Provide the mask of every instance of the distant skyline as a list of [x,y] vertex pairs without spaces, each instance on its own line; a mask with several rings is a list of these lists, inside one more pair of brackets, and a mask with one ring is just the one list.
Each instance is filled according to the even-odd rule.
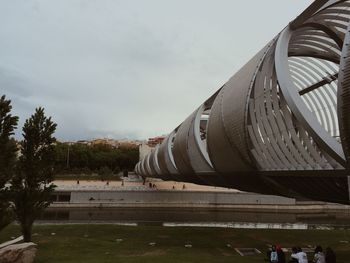
[[63,141],[106,137],[118,139],[144,139],[168,133],[218,89],[257,52],[313,1],[277,0],[254,1],[154,0],[141,1],[133,0],[124,1],[104,0],[26,0],[0,0],[0,95],[4,94],[13,101],[13,114],[20,116],[19,128],[16,137],[20,138],[22,124],[34,111],[35,107],[42,106],[58,125],[56,137]]

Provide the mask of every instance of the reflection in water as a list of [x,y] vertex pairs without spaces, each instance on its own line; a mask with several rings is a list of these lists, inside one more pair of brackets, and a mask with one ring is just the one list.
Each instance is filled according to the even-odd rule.
[[59,208],[48,208],[40,219],[41,222],[81,223],[94,222],[113,223],[122,222],[127,223],[136,222],[140,224],[163,224],[163,222],[171,222],[175,224],[186,223],[192,224],[200,222],[203,225],[223,223],[226,227],[230,227],[230,224],[242,228],[246,226],[253,226],[258,223],[261,228],[270,228],[279,224],[299,224],[308,226],[325,225],[350,228],[350,212],[335,213],[330,212],[326,213],[289,213],[277,211],[275,213],[261,212],[243,212],[231,210],[202,209],[166,208]]

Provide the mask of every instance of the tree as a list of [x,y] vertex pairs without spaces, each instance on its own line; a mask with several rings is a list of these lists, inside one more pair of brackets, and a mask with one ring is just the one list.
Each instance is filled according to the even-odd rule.
[[[87,171],[98,173],[101,168],[107,167],[116,174],[125,169],[129,170],[133,170],[139,158],[139,153],[138,148],[115,148],[110,145],[88,145],[76,143],[70,145],[68,151],[68,144],[60,143],[58,142],[55,146],[56,157],[55,168],[55,174],[61,174],[84,173]],[[68,153],[69,151],[69,166],[67,165]]]
[[113,174],[113,172],[108,166],[104,166],[99,169],[98,174],[101,180],[106,180],[110,178]]
[[11,177],[12,172],[13,173],[16,161],[16,154],[17,150],[16,143],[11,137],[14,133],[17,126],[18,118],[17,116],[12,116],[10,112],[11,112],[12,108],[10,100],[6,100],[4,94],[0,99],[0,230],[10,222],[9,204],[8,199],[6,185]]
[[57,125],[51,121],[51,117],[47,118],[44,113],[44,108],[37,108],[32,116],[26,120],[22,130],[23,140],[21,143],[21,155],[19,159],[18,168],[11,181],[11,187],[12,201],[14,205],[14,212],[18,221],[21,225],[21,229],[25,242],[30,242],[33,222],[51,203],[50,198],[55,186],[52,184],[53,178],[53,172],[55,157],[54,144],[56,140],[53,136]]

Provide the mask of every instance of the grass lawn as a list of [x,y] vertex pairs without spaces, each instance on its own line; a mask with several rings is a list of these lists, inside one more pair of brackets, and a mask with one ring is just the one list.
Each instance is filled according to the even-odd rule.
[[[200,263],[213,262],[217,263],[224,262],[263,262],[267,248],[267,244],[279,243],[284,247],[291,247],[297,245],[304,247],[319,244],[324,247],[331,246],[337,254],[338,262],[343,263],[350,262],[350,244],[339,241],[350,241],[350,230],[258,230],[211,228],[166,227],[156,226],[140,226],[136,227],[130,226],[102,225],[86,224],[82,225],[35,225],[33,231],[33,241],[38,244],[39,249],[35,263],[73,263],[82,262],[86,263],[99,262],[105,263],[114,262],[150,262],[154,263],[161,262],[196,262]],[[234,251],[233,247],[255,247],[262,251],[262,255],[242,257]],[[12,237],[20,236],[18,225],[10,225],[0,233],[0,242],[8,240]],[[185,248],[184,244],[192,244],[192,248]],[[150,246],[149,242],[155,242],[156,246]],[[116,242],[116,239],[123,239],[123,242]],[[227,247],[229,243],[232,247]]]

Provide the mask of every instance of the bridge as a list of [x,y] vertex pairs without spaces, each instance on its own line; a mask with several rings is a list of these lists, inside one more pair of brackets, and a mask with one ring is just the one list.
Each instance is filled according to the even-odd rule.
[[350,1],[316,0],[303,12],[264,47],[214,94],[201,105],[167,136],[161,144],[156,146],[154,150],[136,165],[135,172],[143,177],[154,177],[163,179],[234,188],[244,191],[306,199],[327,201],[346,204],[350,202]]

